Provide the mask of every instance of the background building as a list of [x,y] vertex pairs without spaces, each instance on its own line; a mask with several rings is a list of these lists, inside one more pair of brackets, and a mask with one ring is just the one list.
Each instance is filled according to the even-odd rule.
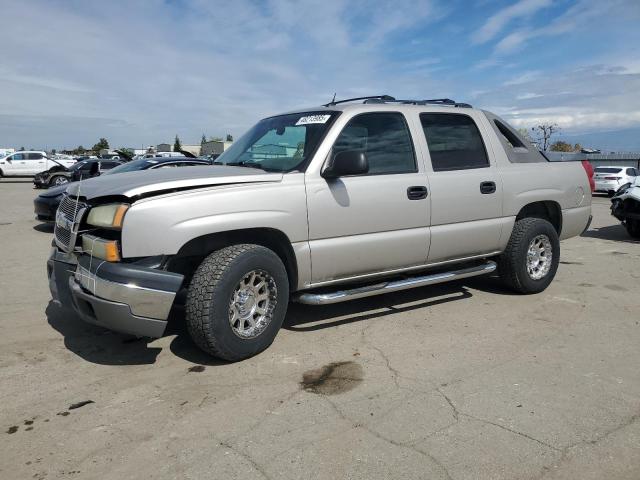
[[231,141],[223,141],[213,140],[202,143],[201,147],[201,151],[200,155],[220,155],[234,143]]

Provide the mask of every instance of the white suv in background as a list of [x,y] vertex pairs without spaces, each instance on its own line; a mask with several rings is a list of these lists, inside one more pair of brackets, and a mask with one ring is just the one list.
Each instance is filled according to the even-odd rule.
[[19,151],[8,155],[0,159],[0,177],[8,177],[33,176],[54,166],[62,164],[66,167],[72,166],[76,160],[61,159],[56,161],[49,159],[44,151]]
[[635,168],[626,166],[599,166],[594,169],[595,192],[607,193],[610,197],[623,185],[629,183],[633,183],[638,175],[638,172]]

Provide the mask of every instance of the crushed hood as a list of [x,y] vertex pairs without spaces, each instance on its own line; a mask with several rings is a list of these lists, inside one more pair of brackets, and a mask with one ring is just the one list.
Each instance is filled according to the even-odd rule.
[[180,190],[200,188],[210,186],[236,184],[264,182],[278,182],[282,180],[283,173],[273,173],[251,168],[222,166],[192,166],[188,167],[165,168],[104,175],[79,182],[74,182],[68,186],[67,191],[70,195],[84,197],[89,200],[100,197],[111,196],[123,196],[131,198],[173,190]]

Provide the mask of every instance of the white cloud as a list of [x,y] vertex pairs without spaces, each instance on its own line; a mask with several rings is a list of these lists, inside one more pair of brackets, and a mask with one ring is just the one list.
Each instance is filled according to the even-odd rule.
[[485,43],[492,39],[497,35],[511,22],[522,17],[527,17],[532,15],[539,11],[552,5],[552,0],[521,0],[516,3],[509,6],[503,9],[489,18],[480,29],[472,35],[472,41],[477,44]]
[[[272,0],[262,3],[245,0],[221,3],[204,0],[169,2],[162,0],[65,2],[4,0],[2,9],[3,17],[22,20],[3,24],[3,53],[0,57],[0,112],[11,117],[11,139],[4,129],[1,142],[34,145],[72,146],[93,144],[99,136],[107,136],[116,145],[138,145],[167,141],[178,133],[185,142],[198,142],[201,134],[220,135],[229,132],[237,136],[262,116],[298,107],[326,103],[336,91],[339,96],[392,92],[422,93],[430,84],[428,66],[436,65],[437,59],[416,57],[414,66],[391,72],[380,53],[388,37],[418,25],[422,26],[444,15],[433,0],[385,2],[372,9],[366,2],[308,0],[304,1]],[[24,24],[39,25],[25,35]],[[83,118],[94,130],[79,127]],[[32,120],[36,117],[47,120],[52,126]]]

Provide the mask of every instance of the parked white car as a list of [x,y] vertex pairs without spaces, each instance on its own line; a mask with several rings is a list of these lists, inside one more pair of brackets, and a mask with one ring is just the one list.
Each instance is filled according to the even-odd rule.
[[599,166],[594,169],[595,192],[607,193],[610,197],[623,185],[630,183],[633,183],[638,175],[638,172],[635,168],[626,166]]
[[62,164],[66,167],[72,166],[76,161],[72,159],[62,160],[54,160],[47,158],[46,152],[42,151],[20,151],[8,155],[0,159],[0,177],[26,177],[33,176],[54,166]]

